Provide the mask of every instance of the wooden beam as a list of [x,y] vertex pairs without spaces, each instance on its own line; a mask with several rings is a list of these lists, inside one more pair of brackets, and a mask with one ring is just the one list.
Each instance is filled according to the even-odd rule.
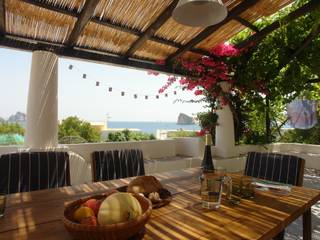
[[221,22],[215,25],[210,26],[206,28],[201,32],[194,38],[188,42],[185,46],[169,56],[167,59],[168,62],[171,62],[184,53],[189,50],[212,34],[217,31],[224,25],[234,18],[236,16],[240,14],[258,2],[260,0],[245,0],[235,7],[230,11],[229,12],[227,17]]
[[282,19],[271,24],[263,29],[259,32],[253,35],[236,46],[239,48],[243,48],[250,45],[256,45],[260,43],[266,36],[272,32],[285,24],[298,18],[312,11],[318,7],[320,6],[320,1],[318,0],[311,0],[311,1],[307,3],[301,7],[296,10],[292,12]]
[[[141,37],[143,34],[142,32],[136,29],[132,28],[122,25],[118,24],[106,19],[101,19],[97,16],[93,16],[90,21],[91,21],[97,24],[112,28],[114,29]],[[70,10],[67,8],[63,8],[48,4],[44,3],[43,1],[37,0],[20,0],[22,1],[29,4],[49,10],[57,12],[66,15],[78,18],[80,17],[80,14],[75,10]],[[155,36],[150,36],[150,40],[163,44],[178,48],[180,48],[183,46],[181,44],[168,40]],[[210,53],[206,51],[201,49],[194,49],[194,48],[189,51],[199,54],[206,55],[207,55]]]
[[87,0],[74,27],[67,41],[67,45],[71,47],[72,47],[75,45],[76,45],[77,40],[80,35],[85,27],[92,17],[97,6],[100,1],[101,0]]
[[280,72],[282,68],[283,68],[293,60],[297,57],[298,57],[300,53],[304,50],[305,50],[315,37],[317,37],[320,33],[320,25],[318,24],[319,25],[315,28],[312,28],[309,34],[308,35],[298,46],[292,53],[290,57],[284,62],[280,64],[278,68],[278,72]]
[[236,16],[233,18],[243,25],[249,28],[255,32],[259,32],[259,29],[254,25],[248,21],[243,18],[239,16]]
[[5,22],[6,22],[5,15],[5,0],[0,0],[0,35],[3,35],[1,36],[5,35],[6,31]]
[[56,44],[51,42],[46,41],[38,42],[32,39],[24,37],[18,37],[11,35],[7,35],[0,38],[0,46],[11,48],[24,50],[29,51],[42,50],[46,51],[50,51],[62,57],[67,57],[85,60],[90,61],[110,64],[124,67],[131,68],[146,70],[151,70],[161,72],[168,74],[182,75],[181,73],[177,72],[170,66],[165,66],[156,64],[153,62],[147,61],[140,59],[123,59],[121,56],[106,52],[102,52],[98,49],[72,48],[66,47],[60,44]]
[[125,52],[124,58],[128,58],[130,56],[147,41],[150,37],[154,35],[157,30],[171,17],[173,11],[178,3],[179,0],[174,0],[159,16],[146,30],[142,35],[142,36],[135,41],[131,46],[126,53]]

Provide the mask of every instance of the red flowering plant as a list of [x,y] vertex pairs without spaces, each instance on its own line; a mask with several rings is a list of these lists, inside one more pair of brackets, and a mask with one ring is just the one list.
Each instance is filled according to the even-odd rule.
[[[246,58],[245,53],[250,49],[239,49],[231,44],[224,43],[218,45],[211,49],[208,56],[203,56],[199,59],[195,61],[187,61],[183,59],[178,59],[174,64],[174,69],[184,77],[169,76],[167,82],[163,87],[159,89],[159,93],[164,93],[171,85],[177,81],[183,90],[192,91],[195,96],[203,97],[199,100],[192,99],[183,102],[205,102],[210,111],[198,114],[199,123],[202,129],[198,134],[201,135],[208,131],[214,135],[215,127],[217,123],[217,117],[214,111],[226,105],[229,105],[235,117],[235,124],[236,130],[243,129],[239,131],[243,132],[245,128],[244,124],[240,122],[239,117],[244,120],[243,113],[243,109],[245,106],[240,105],[240,97],[251,92],[263,94],[269,94],[263,81],[258,80],[248,81],[241,81],[237,80],[237,68],[245,63]],[[228,92],[222,91],[221,85],[222,81],[228,83],[230,87]]]
[[[165,92],[174,82],[178,80],[181,87],[184,90],[192,91],[195,96],[204,96],[197,102],[206,102],[210,110],[205,113],[199,113],[198,118],[202,129],[199,133],[200,136],[207,131],[214,133],[215,126],[217,122],[217,115],[215,114],[215,110],[230,102],[228,96],[230,93],[223,92],[219,83],[224,82],[230,83],[231,91],[234,91],[235,86],[234,75],[233,73],[235,68],[234,60],[230,59],[240,57],[241,51],[230,44],[220,44],[212,49],[209,56],[204,56],[200,59],[196,61],[188,61],[180,59],[174,63],[174,68],[187,77],[179,77],[169,76],[167,83],[159,90],[159,94]],[[194,102],[192,99],[190,102]]]

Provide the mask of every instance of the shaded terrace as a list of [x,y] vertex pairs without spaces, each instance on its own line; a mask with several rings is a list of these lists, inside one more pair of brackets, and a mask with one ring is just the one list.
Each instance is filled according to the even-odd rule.
[[[253,22],[265,16],[269,16],[293,2],[292,0],[223,0],[228,9],[228,17],[219,24],[204,28],[200,27],[192,28],[178,24],[170,17],[179,0],[143,1],[133,0],[129,5],[127,0],[110,1],[110,0],[0,0],[0,46],[40,53],[40,59],[43,52],[37,51],[44,51],[58,57],[66,57],[117,65],[125,67],[156,71],[164,73],[182,75],[173,65],[176,59],[195,60],[209,54],[209,50],[214,46],[227,40],[247,27],[255,33],[238,45],[239,49],[258,44],[270,33],[284,24],[294,20],[317,8],[320,4],[319,0],[313,0],[291,13],[281,22],[277,21],[262,29],[258,29]],[[313,174],[312,178],[316,181],[309,186],[316,187],[319,183],[317,174]],[[50,140],[56,135],[55,128],[45,137]],[[288,235],[291,239],[295,239],[295,230],[290,229]],[[307,46],[303,43],[300,48],[295,50],[293,57]],[[30,141],[26,143],[26,147],[47,147],[49,146],[33,146]],[[39,137],[42,132],[30,134],[35,137]],[[55,124],[58,120],[54,118],[49,124]],[[316,231],[319,231],[319,220],[316,224]],[[56,147],[54,142],[48,147]],[[27,127],[27,133],[33,130]],[[231,156],[222,154],[222,158]],[[39,64],[39,58],[34,64]],[[319,219],[319,212],[315,214]],[[307,38],[305,42],[311,41]]]

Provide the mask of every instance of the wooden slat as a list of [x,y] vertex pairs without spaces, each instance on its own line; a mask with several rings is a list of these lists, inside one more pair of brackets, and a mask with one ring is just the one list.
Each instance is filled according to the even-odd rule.
[[6,23],[5,25],[5,0],[0,0],[0,36],[3,35],[1,36],[5,35],[6,32],[5,27]]
[[94,13],[94,11],[100,1],[101,0],[86,0],[85,4],[75,25],[67,41],[67,45],[71,47],[75,45],[77,41],[78,38],[82,32],[84,28],[90,20],[92,17]]
[[[93,16],[90,21],[94,22],[94,23],[108,27],[127,33],[135,35],[141,37],[144,33],[140,31],[139,30],[122,25],[118,24],[107,19],[101,19],[97,16]],[[54,6],[39,0],[20,0],[22,1],[29,4],[49,10],[57,12],[66,15],[74,17],[79,18],[80,16],[76,9],[71,9],[60,7]],[[172,41],[155,36],[150,36],[149,39],[156,42],[168,45],[173,47],[180,48],[182,47],[182,45],[173,41]],[[206,51],[199,49],[195,49],[193,47],[190,51],[200,54],[205,55],[210,54]]]
[[124,58],[128,58],[130,56],[148,40],[171,16],[173,11],[175,8],[179,0],[174,0],[159,16],[146,30],[138,40],[133,43],[124,56]]
[[78,17],[79,15],[76,10],[70,10],[70,9],[66,7],[65,8],[59,7],[55,7],[57,6],[47,4],[43,1],[39,0],[21,0],[21,1],[26,3],[32,5],[49,10],[60,13],[66,15],[74,17]]
[[260,42],[269,34],[280,27],[287,23],[296,19],[314,10],[320,6],[320,1],[318,0],[311,0],[311,1],[307,3],[301,7],[296,10],[292,12],[282,19],[278,21],[276,21],[270,25],[266,27],[259,32],[253,35],[247,39],[237,45],[238,48],[243,48],[247,46],[257,45]]
[[259,32],[259,29],[251,23],[243,18],[239,16],[236,16],[233,18],[243,25],[249,28],[255,32]]
[[212,34],[225,24],[231,20],[236,16],[237,16],[258,2],[258,0],[245,0],[230,11],[229,12],[227,17],[221,22],[215,25],[207,27],[194,38],[187,43],[184,47],[178,50],[173,54],[167,58],[167,62],[171,62],[181,55],[185,52],[188,51],[203,40]]

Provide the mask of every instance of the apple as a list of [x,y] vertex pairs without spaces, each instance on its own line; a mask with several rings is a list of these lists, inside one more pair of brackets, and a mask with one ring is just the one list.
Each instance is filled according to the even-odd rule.
[[75,220],[79,222],[83,219],[88,217],[95,216],[95,215],[92,209],[88,207],[84,206],[79,207],[74,213],[73,216]]
[[98,215],[99,209],[102,202],[100,200],[94,199],[90,199],[88,200],[83,204],[84,206],[89,208],[92,209],[96,217]]
[[97,220],[98,219],[94,216],[90,216],[92,217],[83,218],[80,222],[82,224],[93,226],[97,226],[98,225]]

